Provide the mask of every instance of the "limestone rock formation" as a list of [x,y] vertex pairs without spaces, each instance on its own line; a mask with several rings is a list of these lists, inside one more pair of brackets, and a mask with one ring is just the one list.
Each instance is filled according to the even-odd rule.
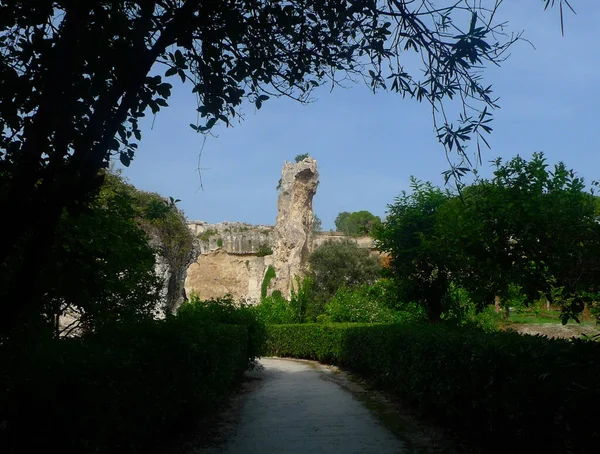
[[262,281],[267,267],[272,261],[271,256],[258,256],[254,254],[233,254],[221,249],[205,254],[201,254],[195,262],[188,268],[185,288],[188,295],[193,291],[197,293],[201,299],[218,298],[230,293],[236,300],[242,299],[256,304],[260,301]]
[[312,203],[319,181],[319,177],[316,160],[309,157],[297,163],[285,162],[282,173],[278,203],[278,213],[275,227],[272,235],[273,243],[273,264],[277,275],[270,290],[280,290],[285,297],[289,297],[296,276],[300,277],[304,274],[310,252],[314,217]]
[[259,253],[261,249],[270,246],[273,226],[263,225],[251,225],[246,223],[236,222],[223,222],[215,224],[210,224],[203,221],[188,221],[188,227],[192,232],[200,241],[201,254],[207,254],[221,250],[233,254],[255,254]]
[[183,213],[177,210],[168,224],[160,227],[149,224],[142,225],[148,236],[150,244],[156,251],[156,259],[155,272],[161,278],[163,285],[161,289],[159,305],[156,309],[157,315],[162,316],[165,312],[174,313],[186,299],[185,284],[189,266],[197,260],[201,251],[199,239],[188,228]]

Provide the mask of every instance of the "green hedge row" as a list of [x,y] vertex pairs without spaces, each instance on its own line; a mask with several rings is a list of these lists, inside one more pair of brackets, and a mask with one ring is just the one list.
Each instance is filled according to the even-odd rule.
[[267,355],[302,358],[343,365],[371,376],[377,384],[413,403],[421,412],[454,429],[482,447],[482,452],[596,453],[600,448],[600,433],[598,419],[600,408],[600,343],[584,341],[550,340],[542,337],[526,336],[504,332],[487,334],[479,331],[427,325],[307,324],[301,325],[272,325],[268,327]]
[[86,338],[51,340],[25,348],[3,348],[0,352],[3,370],[0,374],[0,453],[54,452],[105,453],[110,452],[148,452],[184,425],[205,414],[212,413],[232,389],[248,365],[248,327],[239,325],[199,323],[192,317],[171,317],[166,320],[129,323]]

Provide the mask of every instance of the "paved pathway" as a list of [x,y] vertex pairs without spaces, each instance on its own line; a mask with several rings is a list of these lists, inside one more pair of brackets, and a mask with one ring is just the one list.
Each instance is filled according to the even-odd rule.
[[385,427],[349,392],[324,377],[324,372],[310,363],[284,359],[261,359],[264,370],[253,374],[261,379],[261,383],[245,398],[236,430],[222,446],[199,451],[205,453],[247,454],[292,453],[304,454],[313,453],[371,453],[392,454],[409,452],[404,443],[398,439]]

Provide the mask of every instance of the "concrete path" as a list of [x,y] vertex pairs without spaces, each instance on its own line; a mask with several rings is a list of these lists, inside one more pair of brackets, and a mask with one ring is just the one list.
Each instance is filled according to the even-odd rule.
[[284,359],[261,359],[264,370],[252,373],[262,381],[245,399],[235,431],[222,446],[199,451],[204,454],[223,453],[231,454],[306,453],[379,453],[384,454],[409,453],[408,447],[385,427],[349,392],[325,377],[325,372],[311,363]]

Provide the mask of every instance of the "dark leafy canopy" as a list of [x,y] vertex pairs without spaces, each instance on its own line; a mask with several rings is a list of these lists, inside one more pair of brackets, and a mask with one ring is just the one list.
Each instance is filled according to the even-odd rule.
[[[155,251],[149,244],[147,235],[140,227],[140,222],[156,222],[150,200],[161,200],[156,196],[152,197],[148,194],[141,198],[139,192],[125,183],[116,175],[108,175],[99,194],[85,211],[76,215],[63,213],[57,227],[52,250],[52,265],[44,268],[43,275],[45,292],[43,297],[44,307],[44,319],[52,324],[57,323],[58,317],[66,313],[74,316],[72,324],[61,328],[56,324],[55,329],[68,331],[75,328],[90,331],[108,322],[128,320],[151,315],[158,304],[161,283],[155,273]],[[144,220],[152,213],[152,221]],[[165,211],[160,218],[167,216]]]
[[529,162],[518,156],[507,163],[496,160],[493,179],[479,181],[462,189],[460,196],[444,192],[428,183],[412,182],[413,193],[401,195],[390,207],[386,222],[376,232],[377,247],[391,255],[391,270],[399,285],[403,299],[421,303],[427,310],[431,320],[439,319],[449,299],[450,282],[453,282],[469,292],[473,300],[481,308],[493,302],[495,295],[505,298],[517,287],[530,302],[543,297],[562,308],[563,323],[572,317],[576,320],[585,303],[594,301],[600,290],[600,228],[596,197],[585,189],[584,181],[562,163],[551,169],[539,152]]
[[368,211],[363,210],[356,212],[343,212],[339,213],[334,222],[336,227],[336,231],[341,232],[347,235],[357,236],[364,235],[372,235],[375,228],[381,224],[381,219]]
[[[188,81],[198,101],[199,123],[190,125],[199,132],[207,132],[218,122],[229,124],[245,101],[259,109],[270,96],[287,96],[306,102],[313,88],[329,82],[333,86],[348,78],[364,78],[374,91],[382,87],[433,105],[437,113],[446,99],[461,98],[465,111],[456,127],[442,117],[436,117],[439,137],[448,150],[465,154],[464,144],[470,137],[489,132],[489,110],[496,105],[490,89],[480,78],[480,69],[487,63],[500,63],[514,38],[501,35],[502,25],[494,21],[494,12],[501,1],[491,0],[488,6],[466,0],[448,1],[441,5],[401,0],[374,1],[268,0],[219,1],[215,0],[75,1],[32,2],[21,0],[1,0],[0,5],[0,171],[0,202],[8,222],[0,246],[0,298],[5,301],[23,300],[23,304],[8,303],[0,328],[12,326],[24,307],[35,305],[41,292],[38,272],[30,264],[45,261],[53,232],[64,208],[75,209],[101,187],[100,169],[107,166],[111,156],[118,156],[124,165],[130,164],[141,138],[138,120],[148,113],[156,114],[166,106],[173,86],[166,79]],[[406,68],[400,54],[415,51],[424,62],[424,71]],[[28,282],[29,296],[23,299],[19,291]]]
[[439,321],[443,310],[443,301],[450,288],[449,249],[440,247],[437,234],[438,216],[441,207],[450,199],[450,194],[439,189],[428,183],[424,183],[412,177],[411,182],[412,193],[403,192],[389,208],[388,215],[382,226],[374,231],[378,249],[390,255],[390,272],[397,282],[398,295],[401,300],[418,303],[425,308],[429,320],[435,322]]
[[596,197],[586,190],[584,181],[562,163],[550,167],[542,153],[536,153],[529,162],[519,156],[506,163],[496,159],[494,176],[490,181],[484,180],[464,189],[462,199],[456,198],[446,205],[441,216],[438,231],[447,249],[455,251],[452,267],[461,270],[456,275],[462,286],[470,291],[474,299],[482,303],[490,303],[496,294],[506,298],[512,283],[518,285],[530,302],[543,296],[563,308],[563,320],[574,318],[583,310],[585,301],[590,303],[600,289],[600,230]]

